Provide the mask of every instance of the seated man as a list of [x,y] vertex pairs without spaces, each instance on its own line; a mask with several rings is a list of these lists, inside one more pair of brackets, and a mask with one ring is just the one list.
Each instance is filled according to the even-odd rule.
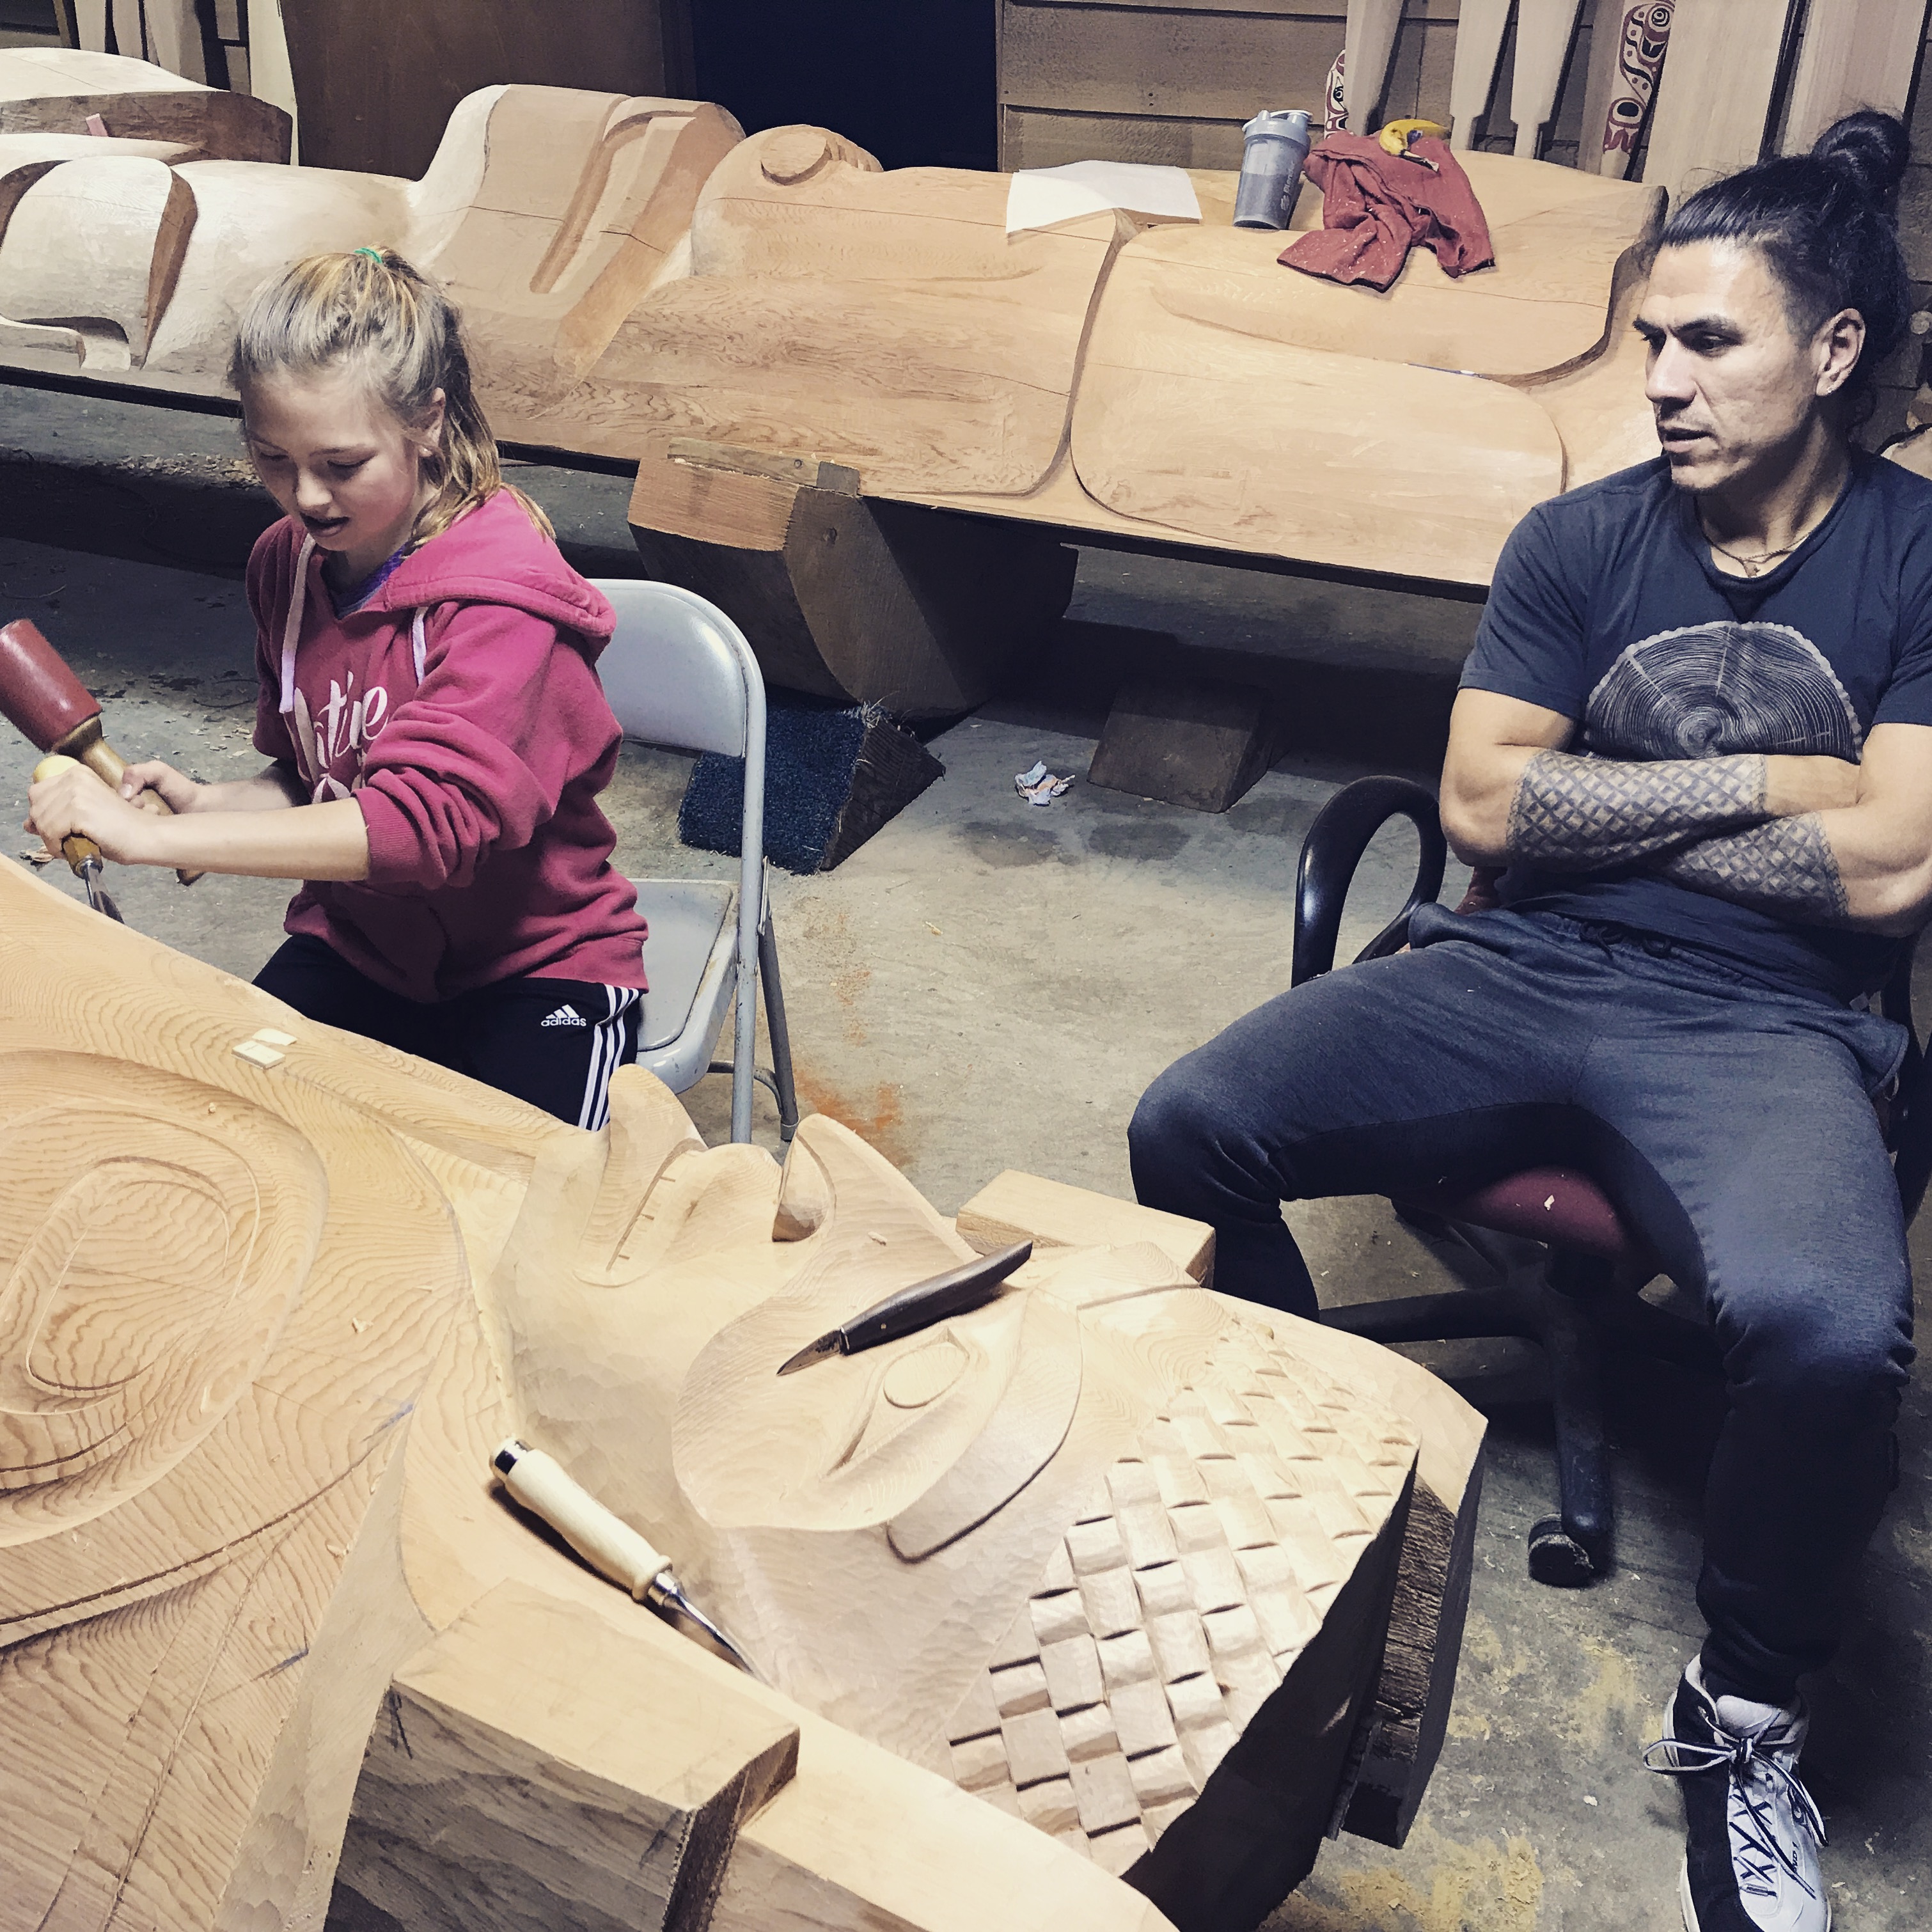
[[1315,1291],[1278,1208],[1282,1199],[1419,1190],[1567,1158],[1586,1166],[1679,1282],[1700,1292],[1724,1352],[1730,1405],[1709,1474],[1700,1604],[1710,1634],[1684,1672],[1652,1766],[1681,1775],[1690,1829],[1681,1900],[1691,1932],[1824,1932],[1818,1814],[1796,1776],[1807,1722],[1796,1681],[1832,1655],[1856,1567],[1894,1478],[1893,1425],[1911,1359],[1911,1282],[1899,1203],[1872,1104],[1900,1066],[1904,1029],[1860,1006],[1932,910],[1932,484],[1852,448],[1876,364],[1902,336],[1909,292],[1892,212],[1907,150],[1898,122],[1864,112],[1829,129],[1810,155],[1769,161],[1697,193],[1670,218],[1638,314],[1662,457],[1540,506],[1516,528],[1503,556],[1453,717],[1442,804],[1450,843],[1473,866],[1506,867],[1500,907],[1459,917],[1434,907],[1418,913],[1407,953],[1327,975],[1269,1003],[1169,1070],[1142,1100],[1131,1134],[1140,1199],[1216,1226],[1219,1288],[1313,1316]]

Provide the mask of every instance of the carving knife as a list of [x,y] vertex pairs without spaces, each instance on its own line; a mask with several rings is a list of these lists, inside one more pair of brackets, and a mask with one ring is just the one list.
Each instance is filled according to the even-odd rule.
[[[90,907],[118,922],[125,923],[123,914],[100,882],[105,861],[98,846],[83,836],[74,833],[62,841],[62,851],[75,874],[81,879]],[[64,756],[52,756],[42,760],[32,771],[32,782],[38,783],[79,761]]]
[[510,1496],[554,1528],[593,1568],[628,1592],[634,1599],[657,1611],[672,1610],[697,1626],[748,1675],[758,1676],[744,1654],[716,1624],[690,1602],[668,1558],[576,1482],[554,1459],[512,1437],[505,1441],[491,1456],[491,1465]]
[[1026,1240],[916,1283],[870,1306],[794,1354],[776,1372],[781,1376],[832,1357],[852,1354],[904,1337],[992,1300],[1004,1280],[1030,1258],[1034,1244]]

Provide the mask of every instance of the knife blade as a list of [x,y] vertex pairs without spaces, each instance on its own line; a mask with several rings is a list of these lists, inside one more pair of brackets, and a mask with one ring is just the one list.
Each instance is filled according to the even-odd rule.
[[899,1339],[992,1300],[1005,1280],[1030,1257],[1034,1244],[1026,1240],[914,1284],[871,1306],[798,1351],[776,1371],[783,1376],[831,1358],[855,1353]]

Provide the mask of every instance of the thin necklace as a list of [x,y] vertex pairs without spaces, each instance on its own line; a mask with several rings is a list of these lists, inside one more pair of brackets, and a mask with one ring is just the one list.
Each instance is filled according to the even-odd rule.
[[1768,566],[1793,553],[1803,543],[1804,537],[1782,548],[1764,552],[1748,557],[1731,550],[1710,536],[1707,526],[1703,532],[1712,550],[1739,566],[1747,579],[1756,577]]
[[1738,566],[1747,578],[1754,578],[1768,566],[1794,553],[1822,521],[1834,505],[1827,505],[1826,509],[1808,523],[1795,541],[1784,547],[1747,556],[1722,545],[1711,533],[1700,504],[1696,508],[1700,530],[1712,550]]

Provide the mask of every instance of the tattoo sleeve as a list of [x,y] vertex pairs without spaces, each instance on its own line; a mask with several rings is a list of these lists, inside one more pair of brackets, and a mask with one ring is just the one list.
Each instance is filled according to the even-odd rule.
[[1513,797],[1505,836],[1508,854],[1547,871],[1595,871],[1666,854],[1694,842],[1758,825],[1766,819],[1766,767],[1763,756],[1751,754],[1682,760],[1626,762],[1544,750],[1528,760]]
[[1769,820],[1743,831],[1708,837],[1668,856],[1654,868],[1658,874],[1680,884],[1778,916],[1805,923],[1829,925],[1843,922],[1848,913],[1847,898],[1834,854],[1818,814]]

